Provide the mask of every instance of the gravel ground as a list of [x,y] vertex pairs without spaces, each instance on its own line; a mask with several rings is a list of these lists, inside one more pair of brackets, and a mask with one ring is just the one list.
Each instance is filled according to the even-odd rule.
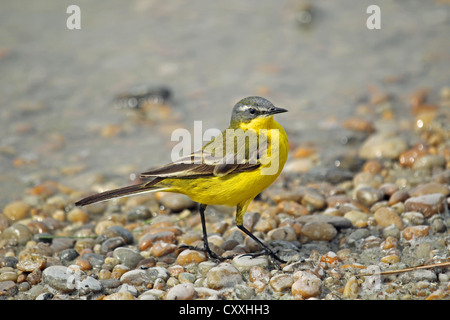
[[[97,176],[90,190],[80,190],[49,180],[26,190],[22,198],[8,203],[0,214],[0,298],[16,300],[46,300],[101,299],[105,300],[246,299],[288,300],[293,299],[392,299],[413,300],[449,298],[450,217],[448,211],[450,201],[450,87],[437,88],[439,95],[431,100],[426,90],[416,90],[404,104],[409,110],[408,116],[395,114],[396,97],[384,95],[361,104],[354,116],[335,124],[349,131],[348,152],[329,158],[329,154],[313,146],[292,144],[290,157],[282,176],[251,204],[244,218],[245,226],[277,252],[287,263],[278,266],[264,256],[250,259],[245,253],[258,251],[258,246],[235,227],[232,208],[208,207],[207,222],[211,246],[214,251],[225,256],[236,253],[236,258],[220,262],[209,260],[203,252],[179,247],[183,244],[201,247],[201,226],[196,204],[182,194],[158,193],[121,199],[79,208],[72,205],[75,201],[92,192],[117,186],[106,177]],[[404,268],[426,266],[413,271]]]

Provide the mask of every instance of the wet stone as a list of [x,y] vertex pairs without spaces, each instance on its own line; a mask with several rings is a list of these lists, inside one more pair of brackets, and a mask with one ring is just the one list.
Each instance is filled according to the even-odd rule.
[[143,206],[139,206],[132,208],[127,214],[127,220],[131,222],[139,220],[146,220],[152,218],[152,214],[150,210],[147,207]]
[[117,248],[125,245],[125,242],[122,237],[114,237],[106,240],[101,244],[100,253],[105,254],[108,252],[112,251]]
[[169,290],[166,297],[167,300],[190,300],[194,298],[195,294],[194,285],[190,283],[182,283],[184,284],[180,284],[176,285]]
[[120,263],[125,265],[129,267],[130,268],[135,268],[138,263],[143,259],[143,256],[138,252],[130,248],[124,247],[120,247],[115,249],[113,253],[113,257],[117,259]]
[[211,268],[208,272],[206,278],[206,284],[208,288],[215,289],[221,289],[225,288],[234,287],[235,285],[243,282],[242,276],[236,268],[232,264],[224,262],[215,267]]
[[330,241],[336,236],[337,232],[336,228],[332,225],[326,222],[309,222],[304,225],[301,230],[302,234],[306,236],[310,239],[316,241]]
[[19,245],[23,245],[27,243],[28,241],[32,239],[33,235],[29,228],[27,227],[23,224],[17,222],[12,225],[4,230],[1,236],[3,239],[8,240],[16,240]]
[[47,268],[42,272],[42,279],[45,284],[47,284],[55,289],[65,293],[74,291],[75,289],[74,280],[79,280],[79,276],[75,273],[70,271],[67,267],[63,266],[51,266]]
[[10,203],[3,209],[3,213],[8,219],[12,221],[16,221],[21,220],[28,216],[30,210],[30,206],[27,204],[21,201],[16,201],[11,203]]
[[167,193],[162,196],[160,200],[163,206],[170,210],[174,212],[179,212],[183,210],[184,209],[190,209],[196,207],[196,203],[193,201],[188,197],[182,194],[168,193]]
[[416,211],[420,212],[427,218],[437,213],[443,213],[446,209],[446,199],[444,195],[440,193],[432,193],[434,194],[429,194],[421,196],[409,198],[405,203],[405,211]]
[[59,253],[59,257],[63,263],[68,264],[72,261],[76,259],[79,255],[79,253],[74,249],[65,249]]

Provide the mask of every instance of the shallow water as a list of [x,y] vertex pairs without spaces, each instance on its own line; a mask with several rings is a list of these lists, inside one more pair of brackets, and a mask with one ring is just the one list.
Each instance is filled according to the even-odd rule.
[[[99,173],[126,183],[131,174],[169,161],[171,129],[178,127],[193,129],[193,120],[203,120],[203,129],[227,127],[232,106],[242,97],[261,94],[278,106],[288,109],[290,113],[276,117],[287,129],[293,144],[309,143],[332,150],[346,138],[337,122],[354,114],[358,106],[367,101],[370,92],[391,93],[403,99],[418,88],[427,87],[435,94],[450,83],[449,61],[450,57],[450,5],[444,1],[378,1],[381,11],[381,30],[368,30],[366,26],[367,8],[373,1],[313,1],[312,6],[312,23],[302,25],[298,22],[303,4],[297,1],[229,1],[225,2],[197,1],[142,1],[77,2],[81,9],[81,30],[67,30],[66,25],[68,1],[1,1],[0,28],[0,206],[23,194],[23,189],[47,179],[57,179],[74,188],[90,188],[92,175]],[[114,96],[139,83],[169,87],[175,96],[169,103],[174,121],[163,117],[158,124],[134,122],[127,111],[115,108],[111,102]],[[399,115],[410,116],[401,100],[394,109]],[[110,125],[117,125],[120,132],[115,134]]]

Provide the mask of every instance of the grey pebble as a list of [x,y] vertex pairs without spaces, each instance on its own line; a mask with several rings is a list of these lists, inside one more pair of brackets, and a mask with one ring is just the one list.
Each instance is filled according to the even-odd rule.
[[92,292],[99,292],[103,290],[103,287],[100,281],[90,276],[88,276],[78,284],[78,289],[80,294],[82,295],[86,295]]
[[114,237],[107,239],[101,244],[100,253],[105,254],[117,248],[125,245],[125,242],[123,238],[119,236],[115,237]]
[[72,261],[79,256],[79,253],[74,249],[65,249],[59,253],[59,257],[64,264],[70,264],[71,260]]
[[144,259],[142,255],[138,254],[140,253],[128,247],[119,247],[115,249],[113,253],[113,257],[119,261],[120,263],[125,265],[130,268],[135,268],[139,262],[143,259]]
[[368,237],[369,235],[370,237],[370,231],[367,229],[361,228],[354,231],[348,236],[346,240],[347,244],[352,245],[356,245],[359,241]]
[[75,283],[80,280],[79,275],[73,272],[70,272],[67,267],[63,266],[51,266],[43,270],[42,275],[42,281],[46,284],[57,290],[62,291],[60,292],[66,293],[74,291],[76,287]]

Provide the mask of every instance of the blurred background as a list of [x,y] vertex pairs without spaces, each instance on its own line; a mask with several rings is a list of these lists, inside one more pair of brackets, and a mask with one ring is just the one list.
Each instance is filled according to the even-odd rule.
[[[326,152],[346,152],[351,149],[352,136],[339,123],[352,116],[375,117],[388,107],[398,120],[411,116],[406,101],[411,94],[422,88],[429,88],[431,97],[450,84],[450,1],[350,1],[239,0],[221,1],[194,0],[148,1],[66,1],[62,0],[14,1],[1,0],[0,5],[0,206],[21,196],[24,190],[48,180],[55,180],[77,190],[89,190],[95,182],[112,180],[123,186],[135,178],[134,174],[170,161],[170,150],[177,142],[170,141],[172,130],[182,127],[192,131],[194,120],[203,120],[203,129],[227,127],[233,105],[243,97],[254,95],[266,97],[277,106],[288,109],[289,113],[277,116],[277,120],[287,129],[292,147],[307,146]],[[81,31],[66,28],[67,6],[77,4],[81,10]],[[368,30],[366,8],[373,4],[381,7],[381,30]],[[137,106],[132,104],[143,91],[147,100]]]

